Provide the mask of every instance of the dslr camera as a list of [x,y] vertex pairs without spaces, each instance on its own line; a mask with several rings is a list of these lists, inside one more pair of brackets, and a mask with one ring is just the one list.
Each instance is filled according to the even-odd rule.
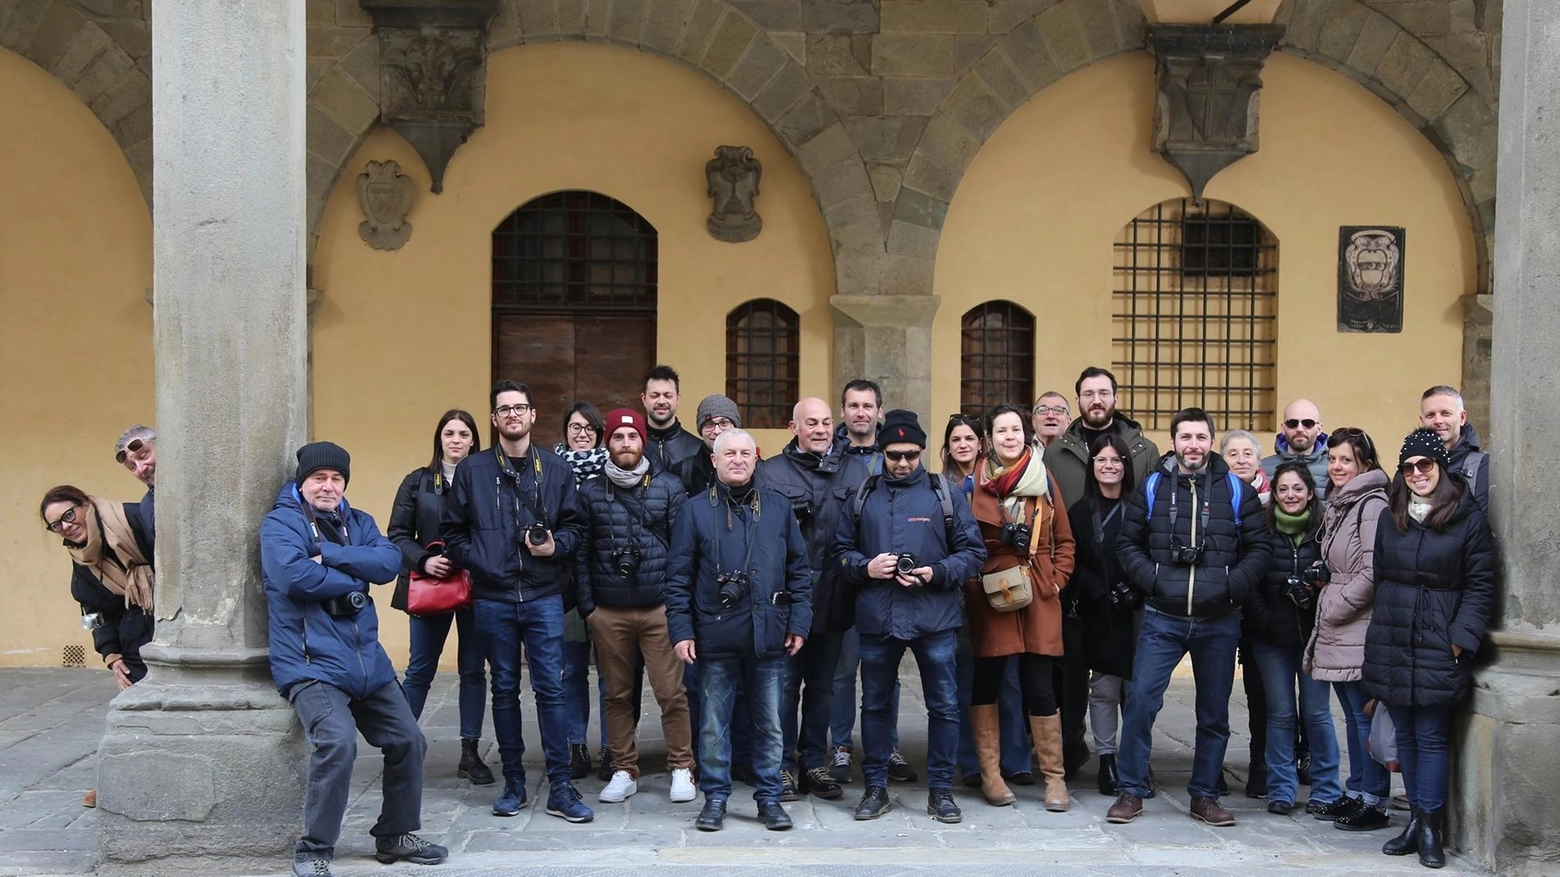
[[720,574],[715,581],[718,587],[717,596],[717,602],[724,609],[730,610],[736,608],[746,596],[748,591],[748,580],[745,572],[731,572]]
[[919,565],[915,557],[907,553],[897,555],[896,568],[896,574],[909,576]]
[[793,512],[799,523],[805,522],[813,517],[816,511],[810,498],[792,499],[792,506]]
[[1015,522],[1008,522],[1003,525],[999,534],[999,539],[1005,544],[1022,553],[1028,553],[1030,546],[1032,534],[1032,528],[1026,524]]
[[1111,584],[1108,595],[1111,605],[1119,609],[1136,609],[1142,606],[1143,600],[1142,594],[1123,581],[1118,581]]
[[1302,581],[1312,584],[1326,584],[1330,582],[1330,573],[1323,561],[1317,560],[1301,572]]
[[636,545],[631,545],[627,547],[614,550],[611,555],[611,562],[618,575],[625,578],[632,576],[636,571],[640,562],[641,554]]
[[368,605],[369,599],[366,593],[359,591],[353,591],[321,602],[322,607],[326,613],[334,617],[351,617]]
[[1309,582],[1300,576],[1291,575],[1286,578],[1286,595],[1299,609],[1308,610],[1314,605],[1315,594]]
[[536,546],[540,546],[546,543],[549,537],[549,533],[547,525],[543,522],[535,522],[525,529],[525,538],[530,545]]

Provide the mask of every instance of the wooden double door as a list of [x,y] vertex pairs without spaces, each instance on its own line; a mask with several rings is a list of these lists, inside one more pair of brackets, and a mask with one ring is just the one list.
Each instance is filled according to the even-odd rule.
[[576,402],[591,402],[604,413],[620,406],[642,411],[640,398],[644,376],[655,364],[656,315],[652,313],[551,313],[495,311],[493,315],[493,380],[517,380],[528,384],[537,413],[532,439],[550,448],[563,440],[565,412]]

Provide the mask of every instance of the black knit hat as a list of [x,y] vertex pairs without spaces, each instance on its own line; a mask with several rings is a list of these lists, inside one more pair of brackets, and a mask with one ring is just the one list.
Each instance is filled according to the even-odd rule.
[[924,449],[927,444],[927,439],[915,413],[904,409],[893,409],[886,413],[883,424],[878,433],[877,447],[881,449],[891,444],[904,443],[913,443]]
[[1420,428],[1409,434],[1404,440],[1399,458],[1399,465],[1413,457],[1425,457],[1438,461],[1443,468],[1449,469],[1451,465],[1449,453],[1439,435],[1433,430]]
[[330,469],[340,472],[345,483],[350,481],[350,456],[346,450],[331,442],[322,441],[306,444],[297,450],[298,466],[295,477],[295,483],[300,486],[313,472],[323,469]]

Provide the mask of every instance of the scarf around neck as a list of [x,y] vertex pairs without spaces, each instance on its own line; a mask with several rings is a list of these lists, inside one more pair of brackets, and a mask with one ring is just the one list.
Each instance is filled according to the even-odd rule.
[[[153,610],[153,570],[148,560],[142,554],[120,503],[89,497],[90,509],[83,509],[86,515],[87,541],[79,547],[68,542],[64,545],[74,561],[88,568],[111,592],[124,598],[127,606],[134,605],[148,612]],[[105,547],[113,553],[111,558],[105,551]]]
[[569,464],[578,484],[601,472],[608,459],[608,450],[602,447],[580,450],[570,450],[563,443],[555,446],[554,451]]
[[643,456],[633,470],[625,470],[619,467],[609,459],[605,463],[603,471],[607,478],[615,485],[620,488],[629,489],[637,485],[649,471],[650,463],[648,456]]
[[1273,510],[1274,529],[1298,543],[1308,530],[1312,513],[1309,505],[1298,515],[1290,515],[1275,505]]
[[1010,518],[1016,521],[1023,520],[1023,499],[1031,497],[1049,500],[1047,472],[1044,465],[1030,465],[1036,461],[1033,448],[1026,448],[1022,456],[1008,467],[999,467],[994,456],[987,457],[984,464],[986,477],[980,487],[999,499]]

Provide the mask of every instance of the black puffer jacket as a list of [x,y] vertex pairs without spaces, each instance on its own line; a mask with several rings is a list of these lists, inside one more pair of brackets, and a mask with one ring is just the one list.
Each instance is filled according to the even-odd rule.
[[440,522],[449,485],[445,483],[442,474],[436,475],[424,467],[419,467],[404,478],[396,493],[386,535],[402,552],[403,561],[392,599],[392,608],[406,612],[410,571],[426,573],[426,562],[438,554],[427,547],[440,540]]
[[670,470],[683,485],[686,495],[690,497],[707,492],[709,488],[715,484],[717,480],[711,455],[701,442],[701,452],[690,455],[679,462]]
[[[650,607],[664,604],[670,540],[675,521],[687,498],[679,481],[667,472],[649,474],[630,491],[611,483],[604,475],[587,479],[579,488],[579,505],[583,522],[583,538],[576,556],[575,575],[578,608],[582,616],[588,616],[599,604],[611,607]],[[620,576],[613,553],[634,546],[639,554],[633,575]]]
[[[1131,584],[1145,594],[1146,603],[1158,611],[1181,617],[1214,618],[1239,610],[1269,563],[1272,548],[1266,536],[1263,510],[1254,490],[1237,478],[1234,485],[1241,495],[1232,498],[1232,480],[1223,458],[1211,453],[1203,471],[1195,476],[1180,474],[1174,454],[1165,454],[1156,470],[1159,476],[1151,518],[1147,511],[1146,494],[1154,473],[1130,497],[1117,548]],[[1204,549],[1194,566],[1176,562],[1176,546]],[[1234,503],[1238,503],[1241,523],[1237,528]]]
[[1272,557],[1265,574],[1251,591],[1244,608],[1244,629],[1253,639],[1266,645],[1298,649],[1308,642],[1315,624],[1316,606],[1314,595],[1309,610],[1301,610],[1289,597],[1288,577],[1300,578],[1303,571],[1321,558],[1321,525],[1323,515],[1320,503],[1314,503],[1309,528],[1298,543],[1288,535],[1269,528],[1268,535],[1272,550]]
[[1131,679],[1138,629],[1136,618],[1139,612],[1112,604],[1109,596],[1111,583],[1127,581],[1115,547],[1126,508],[1126,500],[1118,500],[1102,514],[1097,511],[1097,502],[1086,496],[1073,504],[1068,512],[1075,541],[1076,566],[1066,588],[1077,595],[1084,632],[1084,658],[1088,668],[1104,674]]
[[[1495,595],[1495,559],[1489,524],[1472,490],[1465,490],[1455,516],[1445,531],[1435,531],[1410,518],[1406,532],[1400,533],[1386,510],[1377,527],[1375,558],[1376,582],[1374,610],[1365,641],[1364,686],[1368,695],[1394,706],[1451,706],[1463,701],[1470,692],[1472,655],[1478,650],[1492,613]],[[1463,649],[1462,657],[1453,657],[1453,644]]]
[[671,426],[664,430],[648,428],[649,438],[645,454],[651,459],[653,468],[657,471],[675,471],[677,466],[688,457],[705,451],[705,444],[700,438],[684,429],[678,421],[674,420]]
[[828,562],[838,520],[848,497],[868,476],[868,468],[862,457],[845,454],[843,444],[835,442],[826,456],[800,450],[794,438],[779,456],[766,459],[758,469],[756,483],[785,497],[797,512],[797,519],[808,548],[813,578],[813,632],[844,631],[851,625],[855,607],[843,605],[845,600],[854,601],[854,590],[836,586],[839,575],[837,565]]

